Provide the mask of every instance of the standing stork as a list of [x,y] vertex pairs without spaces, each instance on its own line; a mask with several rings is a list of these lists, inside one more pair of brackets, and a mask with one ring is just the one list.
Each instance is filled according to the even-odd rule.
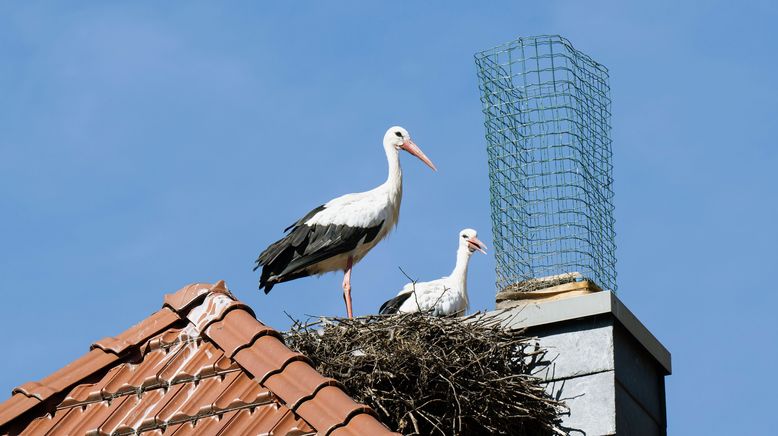
[[431,311],[434,316],[440,316],[464,313],[469,305],[466,282],[468,265],[471,255],[477,250],[485,254],[486,247],[477,237],[477,232],[472,229],[464,229],[459,234],[459,242],[455,266],[451,275],[434,281],[406,284],[397,296],[385,302],[380,308],[379,314],[407,313],[421,311]]
[[403,127],[395,126],[388,129],[383,138],[383,143],[388,163],[388,178],[383,184],[369,191],[344,195],[315,208],[285,230],[286,236],[267,247],[258,257],[254,271],[262,267],[259,286],[267,295],[275,284],[303,277],[340,270],[344,271],[343,287],[344,297],[348,318],[353,317],[350,280],[353,266],[358,262],[396,226],[398,220],[402,193],[402,175],[399,159],[399,150],[404,150],[415,156],[435,171],[435,166],[411,139],[409,134]]

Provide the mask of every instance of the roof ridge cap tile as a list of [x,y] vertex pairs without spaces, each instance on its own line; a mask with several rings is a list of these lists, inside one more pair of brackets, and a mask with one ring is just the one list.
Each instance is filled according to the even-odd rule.
[[326,435],[330,435],[335,431],[342,428],[348,427],[349,425],[356,416],[365,414],[377,420],[377,413],[373,409],[366,405],[362,405],[365,407],[362,409],[356,409],[351,411],[344,420],[343,423],[336,425],[332,427],[327,431]]
[[344,425],[334,427],[330,430],[329,435],[334,436],[356,436],[382,434],[391,435],[399,435],[401,433],[393,432],[384,425],[378,418],[374,411],[370,412],[358,411],[350,416]]
[[195,328],[199,334],[203,334],[212,324],[222,321],[227,314],[237,309],[249,314],[256,321],[256,317],[253,311],[248,305],[237,299],[228,291],[225,292],[207,292],[198,305],[190,307],[186,314],[181,314],[182,318],[186,318]]
[[313,397],[300,403],[295,412],[312,425],[321,434],[328,435],[338,429],[347,426],[349,421],[355,416],[364,413],[370,416],[385,430],[385,434],[393,434],[383,423],[376,419],[375,412],[367,405],[358,403],[342,389],[337,386],[322,386]]
[[200,303],[208,295],[212,293],[220,293],[228,295],[235,300],[228,289],[224,280],[220,280],[214,284],[206,283],[193,283],[185,286],[173,293],[165,295],[163,307],[168,307],[180,314],[186,312],[193,306]]
[[227,312],[219,319],[212,322],[200,333],[207,337],[215,344],[221,348],[226,356],[231,359],[240,351],[246,348],[252,347],[257,340],[262,337],[267,335],[275,337],[283,342],[283,337],[279,332],[257,320],[253,313],[245,310],[234,310]]
[[34,398],[41,401],[59,392],[48,386],[36,381],[29,381],[11,390],[13,394],[21,394],[31,398]]

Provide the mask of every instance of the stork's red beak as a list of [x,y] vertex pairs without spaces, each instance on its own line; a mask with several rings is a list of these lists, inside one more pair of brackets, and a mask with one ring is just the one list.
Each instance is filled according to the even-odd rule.
[[472,237],[467,239],[470,248],[474,250],[477,250],[483,253],[483,254],[487,254],[485,250],[487,248],[485,244],[482,242],[476,237]]
[[436,167],[414,142],[409,139],[402,144],[402,148],[406,151],[418,158],[433,170],[437,171]]

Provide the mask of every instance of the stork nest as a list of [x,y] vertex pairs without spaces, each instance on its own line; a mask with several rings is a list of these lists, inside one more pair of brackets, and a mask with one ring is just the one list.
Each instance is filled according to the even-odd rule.
[[339,380],[354,399],[372,407],[384,423],[403,434],[422,435],[543,435],[566,434],[561,425],[561,415],[567,410],[564,405],[547,394],[540,380],[531,375],[543,365],[545,353],[534,340],[523,335],[522,331],[503,329],[500,319],[478,313],[467,318],[435,317],[422,313],[386,316],[370,316],[353,319],[327,318],[305,323],[297,322],[285,336],[288,345],[310,358],[319,372]]

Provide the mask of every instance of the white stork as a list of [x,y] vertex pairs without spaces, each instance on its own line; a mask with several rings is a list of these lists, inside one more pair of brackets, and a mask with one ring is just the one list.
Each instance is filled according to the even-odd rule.
[[431,311],[433,315],[440,316],[456,314],[461,315],[467,310],[469,303],[467,292],[467,273],[468,265],[471,255],[477,250],[485,254],[486,247],[477,237],[477,232],[472,229],[464,229],[459,234],[459,242],[455,266],[451,275],[434,281],[406,284],[397,296],[385,302],[379,310],[380,314],[406,313],[421,311]]
[[371,191],[343,195],[315,208],[285,230],[288,234],[265,249],[258,257],[254,270],[262,267],[259,286],[267,294],[275,284],[303,277],[341,270],[345,273],[342,285],[348,318],[352,317],[352,307],[350,278],[353,265],[360,261],[366,254],[394,228],[398,221],[402,192],[402,174],[399,159],[399,150],[404,150],[417,157],[436,172],[435,166],[411,139],[409,133],[402,127],[395,126],[388,129],[383,138],[383,143],[388,163],[388,179],[382,184]]

